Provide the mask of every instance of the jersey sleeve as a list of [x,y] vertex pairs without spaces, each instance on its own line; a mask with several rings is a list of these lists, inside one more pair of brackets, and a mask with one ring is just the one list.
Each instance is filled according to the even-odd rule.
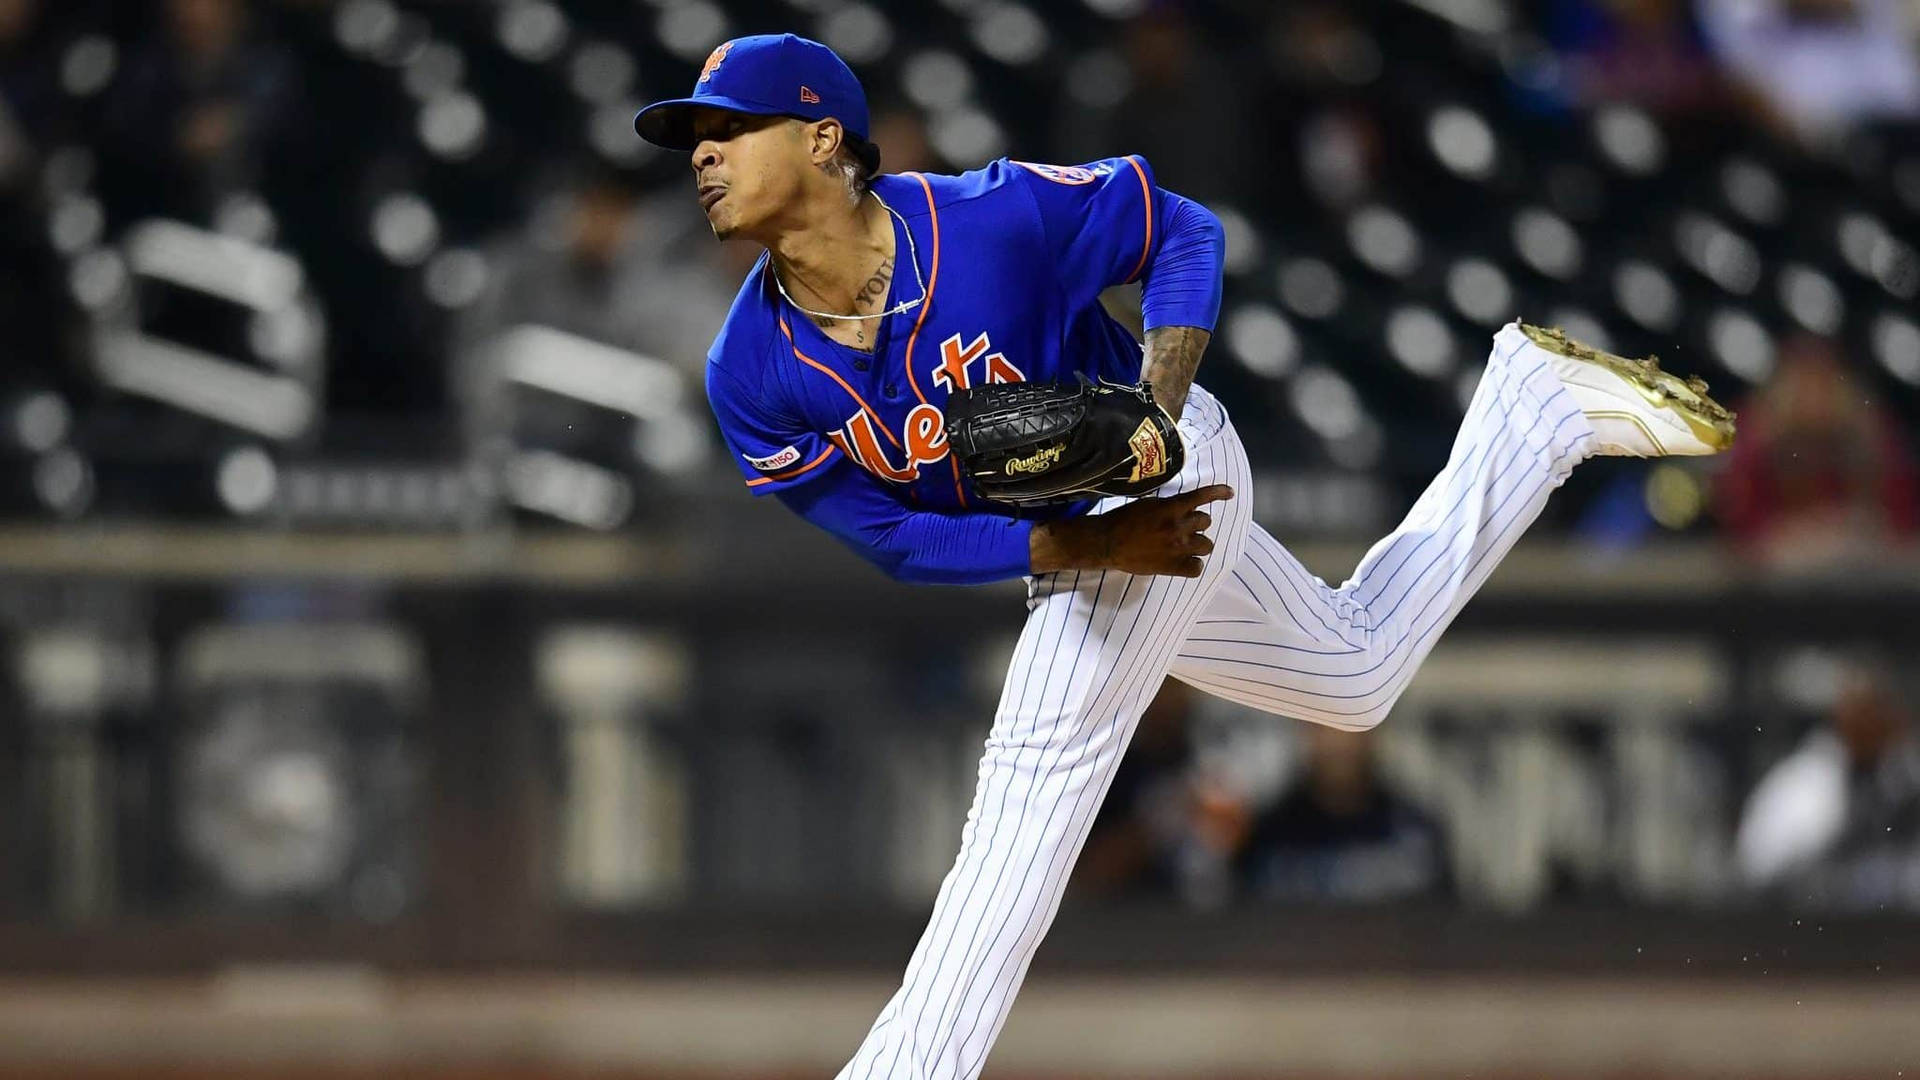
[[1223,240],[1218,219],[1202,205],[1157,187],[1147,161],[1136,154],[1071,167],[1011,161],[1016,178],[1032,193],[1054,269],[1072,305],[1090,303],[1107,287],[1143,280],[1143,301],[1148,329],[1163,325],[1193,325],[1213,328],[1220,302]]
[[1023,576],[1030,572],[1030,535],[1035,522],[987,513],[958,513],[915,509],[900,501],[882,482],[849,461],[836,461],[818,470],[825,475],[820,481],[779,491],[780,500],[801,517],[839,539],[842,543],[895,580],[918,584],[977,585]]
[[718,364],[709,361],[706,374],[707,394],[724,442],[750,490],[758,495],[770,494],[805,484],[824,473],[841,453],[823,434],[809,429],[796,411],[765,399]]
[[1067,166],[1011,161],[1016,179],[1025,185],[1038,206],[1042,229],[1059,275],[1072,293],[1094,295],[1108,286],[1135,281],[1145,271],[1157,239],[1154,175],[1145,160],[1136,155],[1104,159],[1083,165]]

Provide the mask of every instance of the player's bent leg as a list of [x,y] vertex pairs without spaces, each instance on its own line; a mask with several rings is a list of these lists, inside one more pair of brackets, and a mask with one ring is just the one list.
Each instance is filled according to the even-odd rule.
[[1546,504],[1548,496],[1595,447],[1594,425],[1553,367],[1556,357],[1514,325],[1501,330],[1446,464],[1397,529],[1372,547],[1349,580],[1335,589],[1306,570],[1278,541],[1257,526],[1251,529],[1240,561],[1180,649],[1170,673],[1208,693],[1278,714],[1359,731],[1383,720],[1438,638]]
[[979,1074],[1041,939],[1056,913],[1067,879],[1140,715],[1157,690],[1181,641],[1238,559],[1250,521],[1246,456],[1217,404],[1197,389],[1181,425],[1189,445],[1188,465],[1163,494],[1224,482],[1244,495],[1217,506],[1209,531],[1217,546],[1199,578],[1135,577],[1115,572],[1069,572],[1033,579],[1028,613],[986,746],[957,861],[943,882],[931,917],[900,986],[839,1078],[846,1080],[970,1080]]

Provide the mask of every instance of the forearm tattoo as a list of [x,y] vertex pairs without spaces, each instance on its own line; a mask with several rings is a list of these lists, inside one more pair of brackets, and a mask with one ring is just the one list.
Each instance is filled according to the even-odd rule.
[[1180,417],[1202,355],[1210,340],[1210,331],[1195,326],[1163,326],[1147,331],[1142,380],[1152,385],[1156,401],[1176,420]]

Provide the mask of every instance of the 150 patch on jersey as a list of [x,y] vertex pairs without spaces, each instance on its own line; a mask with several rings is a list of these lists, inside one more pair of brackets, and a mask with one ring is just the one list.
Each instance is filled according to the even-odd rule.
[[742,454],[743,458],[756,469],[765,472],[773,472],[795,464],[800,460],[801,454],[796,446],[791,445],[767,457],[758,457]]

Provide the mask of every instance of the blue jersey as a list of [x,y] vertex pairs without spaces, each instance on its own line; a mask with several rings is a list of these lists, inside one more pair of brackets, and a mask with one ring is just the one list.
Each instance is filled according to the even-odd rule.
[[916,308],[875,321],[876,347],[867,354],[834,342],[778,293],[767,255],[753,267],[708,355],[707,389],[726,444],[754,493],[780,495],[783,501],[898,578],[920,581],[979,582],[1024,574],[1030,525],[1009,506],[982,502],[968,490],[945,438],[942,406],[950,394],[965,387],[1013,381],[1066,382],[1078,374],[1130,384],[1140,379],[1141,345],[1097,303],[1105,287],[1144,278],[1146,326],[1195,325],[1211,329],[1219,307],[1221,238],[1217,219],[1195,203],[1157,188],[1144,160],[1125,156],[1074,168],[1001,160],[962,176],[878,175],[872,189],[894,214],[896,271],[883,310],[918,296],[914,262],[926,296]]

